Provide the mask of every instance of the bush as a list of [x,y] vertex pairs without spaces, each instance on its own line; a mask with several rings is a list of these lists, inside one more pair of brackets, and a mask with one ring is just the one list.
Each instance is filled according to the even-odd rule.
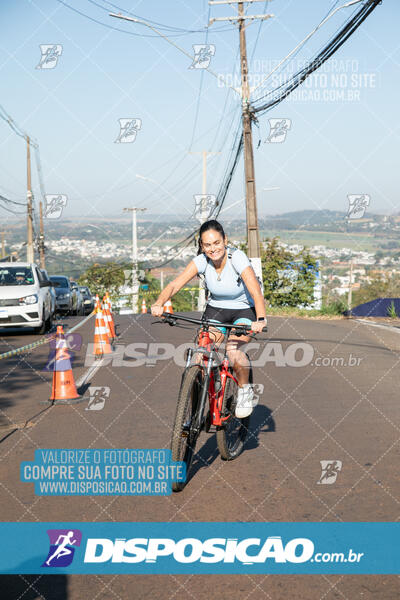
[[388,316],[391,318],[396,318],[398,317],[396,312],[394,302],[392,301],[390,306],[387,312],[388,312]]
[[271,306],[308,307],[314,302],[314,286],[316,278],[317,261],[305,248],[296,255],[279,244],[279,238],[275,237],[267,241],[267,245],[261,256],[262,264],[262,272],[264,288],[264,296]]
[[339,299],[336,299],[328,303],[323,302],[321,307],[320,314],[325,315],[341,315],[345,312],[347,308],[347,304],[343,301]]

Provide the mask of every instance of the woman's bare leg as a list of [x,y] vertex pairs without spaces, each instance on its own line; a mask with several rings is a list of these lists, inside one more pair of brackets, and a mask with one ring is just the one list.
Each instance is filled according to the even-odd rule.
[[251,341],[249,336],[243,336],[237,337],[233,335],[229,337],[227,344],[227,352],[230,363],[233,367],[239,386],[242,387],[249,382],[249,375],[250,363],[245,353],[240,348]]

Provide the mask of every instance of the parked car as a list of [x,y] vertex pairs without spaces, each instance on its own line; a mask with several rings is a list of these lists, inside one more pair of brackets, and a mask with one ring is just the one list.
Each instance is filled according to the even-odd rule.
[[51,308],[52,318],[54,318],[57,310],[56,301],[56,294],[55,289],[50,279],[46,270],[44,269],[40,269],[43,275],[44,279],[50,283],[49,288],[51,299]]
[[85,314],[88,314],[94,310],[95,302],[95,301],[88,287],[86,286],[79,286],[79,290],[80,290],[83,297],[84,308]]
[[36,333],[42,334],[51,329],[53,316],[51,302],[51,282],[43,274],[35,263],[13,262],[0,262],[0,327],[29,327],[34,329]]
[[76,309],[76,302],[77,304],[76,293],[72,289],[69,279],[65,276],[60,276],[50,276],[50,281],[54,284],[56,295],[56,302],[57,312],[64,313],[73,313]]
[[73,314],[78,315],[83,315],[84,313],[84,303],[82,294],[77,283],[73,281],[70,281],[71,287],[76,296],[76,303],[75,310]]

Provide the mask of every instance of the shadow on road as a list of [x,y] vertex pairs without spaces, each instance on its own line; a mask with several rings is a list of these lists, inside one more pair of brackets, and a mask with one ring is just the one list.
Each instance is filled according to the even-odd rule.
[[68,600],[68,576],[59,574],[49,575],[31,575],[0,575],[0,586],[3,591],[7,590],[7,596],[1,596],[6,600],[37,600],[40,598],[46,598],[46,600]]
[[193,478],[200,469],[205,467],[209,467],[219,455],[217,447],[215,434],[207,434],[209,436],[205,444],[196,451],[191,468],[190,467],[188,482]]
[[347,342],[341,340],[333,339],[318,338],[318,339],[309,338],[300,335],[296,338],[278,337],[272,337],[268,338],[267,342],[292,343],[305,342],[311,344],[313,343],[318,344],[326,343],[341,347],[343,346],[351,348],[363,348],[376,350],[377,349],[386,351],[391,353],[394,353],[383,344],[379,345],[366,343],[359,343],[351,341]]
[[[245,444],[245,450],[249,450],[257,448],[260,444],[260,434],[270,433],[276,431],[276,424],[271,411],[266,405],[257,405],[254,410],[251,419],[247,438]],[[264,443],[265,439],[261,442]]]
[[[258,405],[254,410],[251,419],[244,450],[253,450],[261,444],[259,440],[260,434],[275,432],[276,428],[274,419],[272,416],[272,411],[267,407],[263,405]],[[205,467],[209,467],[215,460],[220,455],[217,447],[215,434],[210,434],[205,444],[197,449],[190,469],[188,482],[194,477],[199,470]]]

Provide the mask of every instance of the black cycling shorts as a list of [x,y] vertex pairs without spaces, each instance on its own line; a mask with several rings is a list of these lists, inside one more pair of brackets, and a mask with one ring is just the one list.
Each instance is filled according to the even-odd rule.
[[[243,309],[239,309],[219,308],[207,305],[204,315],[205,318],[216,322],[232,324],[238,324],[240,323],[248,325],[257,320],[256,312],[254,307],[251,307]],[[226,333],[226,329],[222,327],[217,327],[222,333]]]

